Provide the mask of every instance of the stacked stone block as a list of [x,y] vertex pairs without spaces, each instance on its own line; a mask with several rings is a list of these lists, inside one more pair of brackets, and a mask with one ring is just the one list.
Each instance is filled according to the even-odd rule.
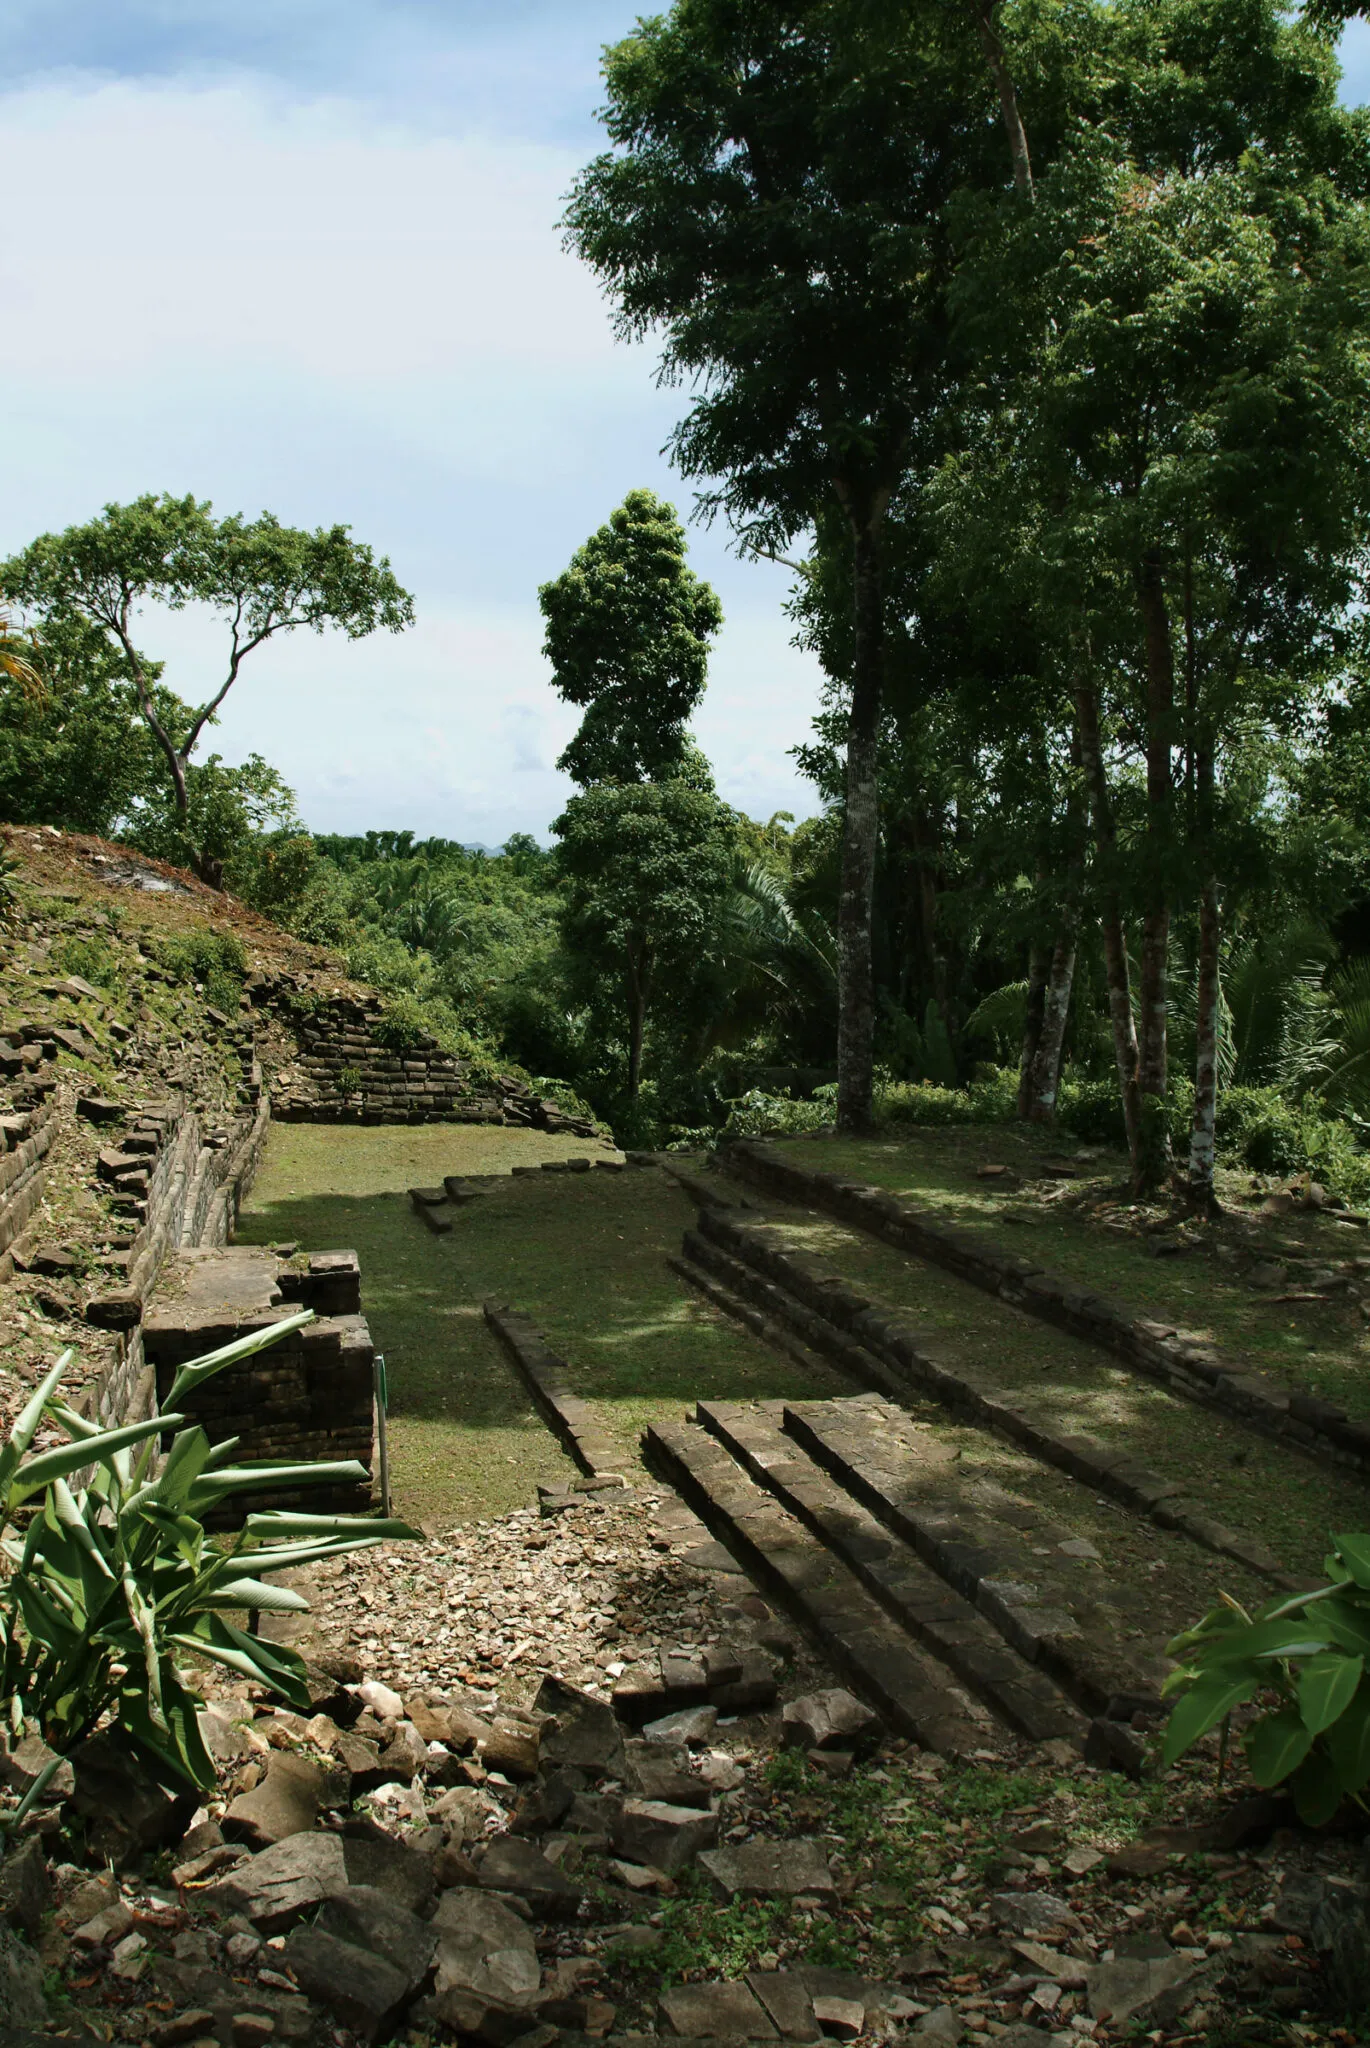
[[368,1469],[366,1479],[333,1485],[270,1486],[232,1502],[232,1519],[263,1508],[298,1508],[319,1512],[362,1512],[371,1506],[374,1346],[360,1308],[360,1272],[355,1253],[326,1253],[286,1261],[257,1248],[231,1248],[215,1253],[181,1252],[163,1275],[143,1317],[143,1353],[155,1373],[158,1405],[163,1409],[180,1366],[308,1307],[316,1310],[316,1321],[211,1379],[178,1406],[216,1442],[239,1437],[234,1464],[270,1459],[306,1463],[356,1460]]

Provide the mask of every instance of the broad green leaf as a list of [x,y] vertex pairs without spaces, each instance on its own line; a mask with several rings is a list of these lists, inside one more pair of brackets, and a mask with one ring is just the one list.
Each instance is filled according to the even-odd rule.
[[166,1405],[170,1408],[224,1369],[271,1346],[314,1320],[314,1312],[307,1310],[282,1320],[261,1331],[253,1333],[182,1367],[167,1394]]
[[1330,1727],[1340,1716],[1354,1697],[1364,1669],[1364,1659],[1332,1651],[1314,1656],[1304,1667],[1298,1678],[1298,1697],[1300,1714],[1305,1726],[1315,1735]]
[[1260,1719],[1247,1732],[1244,1744],[1253,1781],[1262,1788],[1271,1788],[1287,1779],[1308,1754],[1313,1738],[1297,1712],[1290,1707]]
[[1363,1680],[1356,1697],[1324,1737],[1324,1744],[1337,1772],[1343,1791],[1358,1794],[1370,1781],[1370,1684]]
[[1370,1605],[1349,1592],[1339,1592],[1336,1597],[1325,1602],[1319,1610],[1320,1625],[1325,1628],[1332,1643],[1351,1654],[1370,1658]]
[[253,1608],[274,1612],[309,1612],[309,1602],[291,1589],[272,1586],[255,1578],[239,1578],[223,1581],[214,1587],[213,1598],[216,1606],[232,1608]]
[[401,1520],[361,1515],[315,1515],[282,1511],[265,1511],[247,1516],[245,1527],[250,1536],[295,1535],[341,1535],[351,1537],[364,1535],[372,1540],[423,1540],[420,1532]]
[[312,1464],[294,1464],[264,1461],[260,1464],[232,1467],[220,1472],[204,1474],[193,1491],[191,1499],[192,1511],[208,1508],[232,1494],[275,1486],[369,1481],[370,1476],[365,1467],[355,1461]]
[[1329,1758],[1321,1752],[1316,1751],[1309,1755],[1293,1774],[1290,1787],[1300,1820],[1310,1827],[1321,1826],[1335,1814],[1342,1801],[1343,1790],[1338,1773]]
[[180,1415],[154,1418],[41,1453],[26,1460],[11,1480],[10,1499],[15,1502],[21,1501],[56,1478],[95,1462],[110,1464],[128,1447],[175,1427],[185,1419]]
[[1204,1645],[1201,1654],[1190,1660],[1205,1671],[1215,1671],[1222,1666],[1249,1659],[1311,1655],[1327,1647],[1331,1639],[1324,1611],[1315,1610],[1312,1615],[1260,1621],[1246,1627],[1240,1627]]
[[1241,1672],[1228,1672],[1219,1677],[1201,1679],[1178,1703],[1168,1721],[1162,1754],[1166,1766],[1173,1764],[1196,1742],[1257,1690],[1261,1682],[1261,1675],[1254,1668]]
[[1346,1569],[1358,1587],[1370,1591],[1370,1535],[1362,1534],[1338,1535],[1334,1537],[1337,1552]]
[[43,1417],[47,1403],[75,1354],[71,1348],[63,1352],[22,1409],[11,1430],[6,1444],[0,1454],[0,1487],[5,1486],[28,1449]]

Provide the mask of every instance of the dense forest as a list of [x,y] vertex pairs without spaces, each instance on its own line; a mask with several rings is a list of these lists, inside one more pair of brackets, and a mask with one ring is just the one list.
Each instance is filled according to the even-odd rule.
[[[575,787],[545,846],[521,833],[495,855],[402,832],[311,836],[282,777],[258,756],[236,769],[201,748],[244,659],[277,632],[403,630],[413,609],[386,563],[346,535],[219,519],[195,499],[145,498],[33,545],[0,569],[10,616],[0,654],[0,812],[115,835],[184,863],[321,944],[451,1040],[573,1089],[627,1142],[683,1142],[704,1132],[917,1118],[1025,1119],[1128,1145],[1135,1189],[1210,1203],[1215,1158],[1314,1177],[1353,1200],[1370,1182],[1370,658],[1364,606],[1370,524],[1370,118],[1338,101],[1337,9],[1299,14],[1263,0],[1017,0],[914,7],[683,0],[606,52],[606,149],[575,182],[564,227],[630,335],[655,336],[682,398],[674,461],[740,546],[790,565],[794,636],[822,661],[827,701],[801,759],[818,815],[753,821],[726,806],[691,732],[721,614],[670,504],[634,491],[540,594],[553,685],[584,716],[560,764]],[[139,605],[208,605],[226,625],[225,681],[192,706],[136,638]]]

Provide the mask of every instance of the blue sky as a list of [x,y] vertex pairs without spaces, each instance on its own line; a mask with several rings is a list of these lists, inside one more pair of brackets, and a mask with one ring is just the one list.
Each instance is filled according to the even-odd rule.
[[[688,509],[692,494],[659,455],[680,400],[655,388],[652,351],[617,344],[598,288],[560,246],[556,222],[570,178],[598,146],[599,52],[639,11],[607,0],[237,0],[11,0],[0,28],[4,189],[22,195],[0,255],[0,420],[7,487],[0,502],[0,551],[92,514],[107,500],[163,488],[308,525],[341,519],[390,558],[419,608],[414,631],[361,643],[299,635],[252,658],[211,742],[231,760],[257,749],[285,772],[316,830],[396,826],[496,844],[516,828],[544,834],[570,787],[552,766],[576,721],[548,686],[535,591],[635,485],[650,485]],[[791,647],[784,571],[735,559],[722,532],[694,529],[691,558],[722,595],[726,616],[698,729],[726,797],[757,815],[814,807],[786,752],[806,736],[819,682],[814,663]],[[168,681],[194,699],[214,680],[218,638],[185,614],[145,622],[145,644],[169,656]]]
[[[544,833],[569,789],[552,765],[575,722],[548,686],[535,593],[633,486],[651,485],[688,509],[690,493],[659,455],[681,400],[654,387],[652,351],[617,344],[595,285],[560,248],[555,224],[570,178],[598,146],[599,51],[642,10],[615,0],[9,0],[0,23],[0,168],[11,202],[0,260],[0,424],[7,486],[0,501],[0,553],[145,489],[192,490],[225,511],[270,509],[292,524],[345,522],[390,558],[419,606],[413,632],[357,644],[299,635],[252,658],[212,741],[232,761],[256,749],[283,770],[316,830],[402,827],[495,844],[515,829]],[[726,798],[757,815],[814,807],[786,752],[806,737],[819,683],[814,663],[791,647],[784,571],[731,556],[723,532],[692,529],[692,561],[718,587],[727,614],[698,728]],[[200,621],[148,620],[144,640],[169,658],[168,681],[194,699],[215,682],[218,638]],[[1370,97],[1370,31],[1355,23],[1345,49],[1348,96]]]

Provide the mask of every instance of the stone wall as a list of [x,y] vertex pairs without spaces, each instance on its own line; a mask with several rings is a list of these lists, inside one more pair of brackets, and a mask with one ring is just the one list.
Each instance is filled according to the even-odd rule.
[[366,1469],[366,1479],[332,1484],[289,1484],[234,1498],[230,1520],[263,1508],[301,1507],[317,1512],[359,1512],[371,1505],[374,1347],[360,1309],[360,1275],[355,1252],[334,1252],[285,1258],[267,1248],[235,1247],[216,1250],[183,1250],[164,1268],[144,1313],[140,1337],[160,1408],[181,1365],[309,1308],[317,1320],[213,1378],[177,1406],[216,1443],[232,1436],[240,1440],[234,1463],[283,1458],[300,1464],[357,1459]]
[[11,1249],[43,1197],[47,1176],[46,1157],[55,1134],[56,1091],[51,1087],[31,1105],[0,1116],[0,1215],[0,1281],[10,1279],[15,1269]]
[[287,1026],[299,1050],[276,1068],[270,1083],[271,1112],[277,1120],[368,1124],[454,1122],[505,1124],[592,1136],[593,1123],[570,1116],[549,1098],[540,1098],[515,1077],[478,1074],[470,1062],[441,1048],[429,1034],[398,1045],[380,997],[339,994],[325,998],[299,990],[290,978],[253,974],[244,991],[253,1006],[273,1013]]

